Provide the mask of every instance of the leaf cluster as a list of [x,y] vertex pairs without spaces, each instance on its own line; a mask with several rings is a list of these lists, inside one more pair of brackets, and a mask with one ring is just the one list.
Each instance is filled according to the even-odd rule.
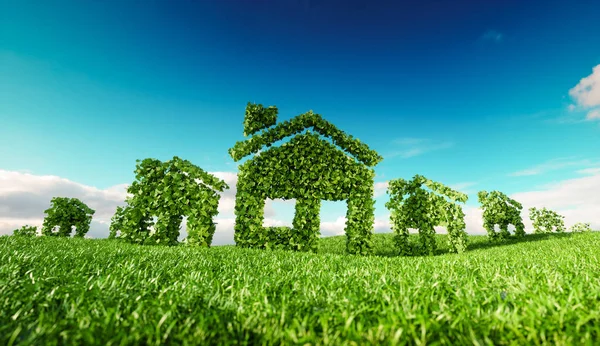
[[33,226],[25,225],[18,229],[13,230],[13,235],[16,236],[21,236],[32,237],[36,235],[37,231],[37,227]]
[[264,108],[262,104],[254,104],[249,102],[246,108],[245,116],[244,121],[244,136],[251,135],[261,130],[271,126],[275,124],[277,118],[278,110],[276,106],[271,106]]
[[[51,198],[51,207],[43,212],[47,215],[43,220],[42,233],[45,236],[58,236],[67,237],[71,235],[73,226],[76,228],[75,233],[75,237],[83,237],[89,230],[92,218],[95,211],[80,200],[76,198],[58,197]],[[60,227],[57,232],[53,231],[56,226]]]
[[[515,235],[521,237],[525,235],[525,227],[521,215],[522,205],[518,202],[499,191],[482,191],[478,192],[478,202],[482,205],[484,226],[488,234],[489,240],[499,240],[506,239],[511,235],[507,228],[511,224],[515,226]],[[495,231],[494,226],[499,224],[500,232]]]
[[530,218],[533,224],[534,228],[534,233],[550,233],[554,231],[559,232],[565,232],[564,216],[560,215],[554,211],[545,208],[539,209],[533,207],[529,209],[530,214]]
[[273,226],[271,227],[266,227],[265,229],[264,236],[267,240],[265,246],[266,249],[270,249],[274,250],[278,249],[287,250],[292,250],[294,245],[292,241],[295,232],[292,227],[282,226]]
[[[339,201],[347,199],[348,207],[346,218],[347,252],[354,254],[370,254],[372,247],[371,239],[374,217],[374,202],[373,197],[374,171],[337,148],[334,144],[338,145],[355,155],[373,164],[380,161],[381,157],[358,140],[346,135],[316,114],[308,112],[265,131],[244,142],[238,142],[229,152],[236,161],[251,153],[255,153],[265,145],[269,148],[240,166],[238,175],[235,213],[236,217],[234,238],[237,246],[255,248],[273,248],[279,244],[263,226],[265,199],[296,199],[295,215],[293,222],[293,230],[278,230],[281,237],[289,237],[285,241],[287,247],[299,251],[316,251],[320,232],[320,221],[319,216],[321,200]],[[277,147],[270,147],[272,143],[295,134],[289,141]],[[321,139],[318,134],[332,138],[333,144]],[[308,132],[299,134],[303,130],[312,127],[317,133]]]
[[[343,148],[368,166],[374,166],[383,160],[380,155],[358,139],[340,130],[332,124],[324,119],[318,114],[309,111],[294,118],[280,123],[273,127],[253,136],[247,140],[236,142],[233,148],[229,148],[229,153],[236,162],[248,155],[257,153],[261,148],[265,146],[269,147],[274,143],[287,137],[300,133],[306,129],[312,128],[316,132],[324,136],[331,138],[334,144]],[[253,112],[256,106],[249,103],[246,109],[246,113]]]
[[592,232],[590,223],[582,223],[581,222],[574,224],[571,228],[571,232]]
[[[183,216],[187,216],[188,237],[185,242],[190,245],[210,246],[216,228],[211,219],[218,213],[217,209],[220,196],[217,192],[221,192],[228,188],[226,183],[189,162],[174,155],[174,158],[165,162],[150,158],[136,161],[136,180],[128,187],[127,192],[131,195],[126,200],[126,206],[117,208],[110,227],[110,237],[123,239],[129,242],[140,244],[159,244],[172,245],[176,244]],[[153,217],[157,218],[153,231],[150,230]]]
[[[408,255],[417,252],[432,255],[437,248],[434,226],[443,225],[447,226],[449,245],[452,251],[460,253],[466,250],[467,242],[466,225],[464,221],[464,213],[458,202],[465,203],[469,197],[465,194],[454,190],[438,182],[432,181],[421,175],[415,175],[410,182],[401,178],[390,181],[387,189],[390,199],[385,205],[390,211],[390,219],[395,235],[395,240],[401,255]],[[419,233],[420,248],[416,249],[409,242],[409,228],[417,228]],[[428,188],[433,191],[427,191],[424,187]]]
[[348,236],[348,252],[368,254],[370,247],[370,238],[374,217],[373,184],[374,172],[341,152],[331,144],[320,139],[316,134],[306,133],[293,138],[279,147],[272,147],[240,166],[237,185],[236,205],[235,242],[242,247],[264,248],[272,247],[261,223],[264,218],[264,202],[265,198],[278,199],[296,199],[296,203],[292,237],[289,242],[296,251],[316,251],[320,226],[320,200],[348,200],[346,232]]

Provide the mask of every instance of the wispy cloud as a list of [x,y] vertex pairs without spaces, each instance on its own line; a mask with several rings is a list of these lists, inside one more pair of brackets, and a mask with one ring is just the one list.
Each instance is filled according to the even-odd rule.
[[495,30],[488,30],[483,34],[481,38],[484,40],[489,41],[497,42],[497,43],[501,42],[504,38],[504,35],[501,33]]
[[428,141],[428,139],[420,138],[407,137],[403,138],[399,138],[392,141],[392,143],[399,145],[417,145],[422,144]]
[[582,117],[580,113],[569,113],[567,114],[563,114],[554,118],[546,120],[547,123],[560,124],[574,124],[583,123],[589,121],[589,120],[583,117]]
[[449,186],[451,189],[459,191],[464,193],[468,188],[478,184],[477,182],[463,182],[459,183],[450,185]]
[[400,138],[392,141],[393,145],[401,147],[399,149],[392,151],[386,155],[382,155],[386,158],[390,158],[398,156],[404,158],[408,158],[420,155],[429,152],[453,147],[454,143],[446,141],[438,141],[430,139],[420,138],[412,138]]
[[573,104],[567,105],[567,110],[560,108],[547,112],[543,118],[545,123],[556,124],[576,124],[585,122],[589,121],[582,115],[582,108]]
[[600,167],[591,167],[593,168],[588,168],[576,171],[576,173],[586,175],[593,175],[600,174]]
[[569,167],[578,166],[586,166],[595,165],[591,160],[585,159],[576,160],[571,157],[569,158],[560,158],[554,159],[544,163],[534,166],[530,168],[511,173],[510,172],[509,176],[530,176],[542,174],[547,172],[554,171],[562,169]]

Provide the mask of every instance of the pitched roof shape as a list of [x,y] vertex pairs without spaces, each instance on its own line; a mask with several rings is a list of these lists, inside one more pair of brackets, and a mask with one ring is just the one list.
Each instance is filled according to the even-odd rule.
[[173,158],[164,162],[157,159],[147,158],[143,160],[135,160],[138,164],[135,172],[136,174],[149,170],[151,175],[153,170],[167,170],[171,171],[173,167],[184,175],[192,179],[200,181],[202,186],[210,188],[211,190],[223,192],[225,189],[229,189],[228,184],[224,181],[213,175],[205,171],[201,168],[195,165],[188,160],[182,159],[175,155]]
[[374,166],[382,161],[383,157],[356,138],[343,132],[332,124],[321,117],[322,116],[311,111],[299,115],[289,120],[282,122],[271,128],[263,131],[246,140],[237,142],[228,152],[234,161],[238,161],[246,156],[256,153],[264,146],[270,147],[274,143],[285,138],[299,133],[306,129],[312,128],[316,132],[331,139],[333,143],[355,157],[361,162],[368,166]]

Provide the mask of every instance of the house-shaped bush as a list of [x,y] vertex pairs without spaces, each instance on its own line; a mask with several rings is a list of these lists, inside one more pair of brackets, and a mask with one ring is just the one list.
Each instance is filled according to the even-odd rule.
[[[288,248],[304,251],[315,251],[320,233],[320,221],[319,216],[321,200],[336,201],[347,200],[348,208],[346,218],[347,249],[349,253],[368,254],[372,247],[371,236],[373,231],[374,213],[373,189],[374,185],[374,171],[371,167],[382,161],[382,157],[363,143],[341,131],[318,115],[310,111],[276,125],[277,107],[266,107],[248,103],[244,125],[244,135],[255,135],[247,140],[238,142],[228,151],[235,162],[251,154],[257,154],[239,167],[235,212],[236,218],[234,239],[239,247],[270,248],[274,237],[266,232],[275,232],[277,228],[267,229],[263,227],[265,199],[296,199],[295,213],[292,232],[286,232]],[[290,141],[279,146],[272,144],[292,135]]]
[[[109,238],[120,238],[132,243],[145,244],[176,244],[183,217],[187,215],[187,244],[209,247],[216,229],[213,219],[218,213],[219,193],[230,187],[223,181],[187,160],[175,156],[170,160],[163,162],[156,159],[148,158],[137,162],[135,171],[136,179],[127,189],[126,207],[118,207],[116,212],[112,219]],[[154,223],[154,232],[150,233],[150,226]],[[156,223],[152,220],[154,216],[157,217]]]
[[[464,213],[459,203],[466,203],[468,195],[454,190],[438,182],[433,181],[421,175],[415,175],[411,181],[407,181],[401,178],[389,181],[387,192],[390,196],[390,200],[384,205],[390,210],[390,222],[395,235],[395,241],[401,255],[415,254],[414,250],[418,250],[417,253],[433,255],[437,248],[434,226],[446,226],[448,233],[448,243],[451,250],[460,253],[466,251],[467,241],[467,234],[465,230]],[[420,244],[419,249],[414,249],[409,240],[409,228],[418,228]],[[426,191],[425,187],[432,191]]]

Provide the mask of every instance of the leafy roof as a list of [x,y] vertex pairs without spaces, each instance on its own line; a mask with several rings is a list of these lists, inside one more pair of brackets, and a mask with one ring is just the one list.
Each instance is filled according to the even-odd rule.
[[236,162],[248,155],[256,153],[264,146],[269,147],[274,143],[285,138],[299,133],[306,129],[312,128],[316,132],[326,137],[331,138],[334,144],[340,147],[345,151],[354,156],[361,162],[368,166],[373,166],[379,163],[383,159],[376,151],[372,150],[358,139],[340,130],[335,126],[321,117],[322,116],[311,111],[299,115],[289,120],[280,123],[275,126],[260,133],[246,140],[236,142],[233,148],[228,149],[230,155]]
[[180,172],[192,179],[200,181],[202,186],[204,186],[212,190],[222,192],[230,187],[224,181],[213,175],[205,171],[200,167],[195,165],[188,160],[182,159],[176,156],[175,156],[170,160],[163,162],[157,159],[147,158],[143,160],[136,160],[137,163],[135,172],[137,181],[141,181],[159,172]]

